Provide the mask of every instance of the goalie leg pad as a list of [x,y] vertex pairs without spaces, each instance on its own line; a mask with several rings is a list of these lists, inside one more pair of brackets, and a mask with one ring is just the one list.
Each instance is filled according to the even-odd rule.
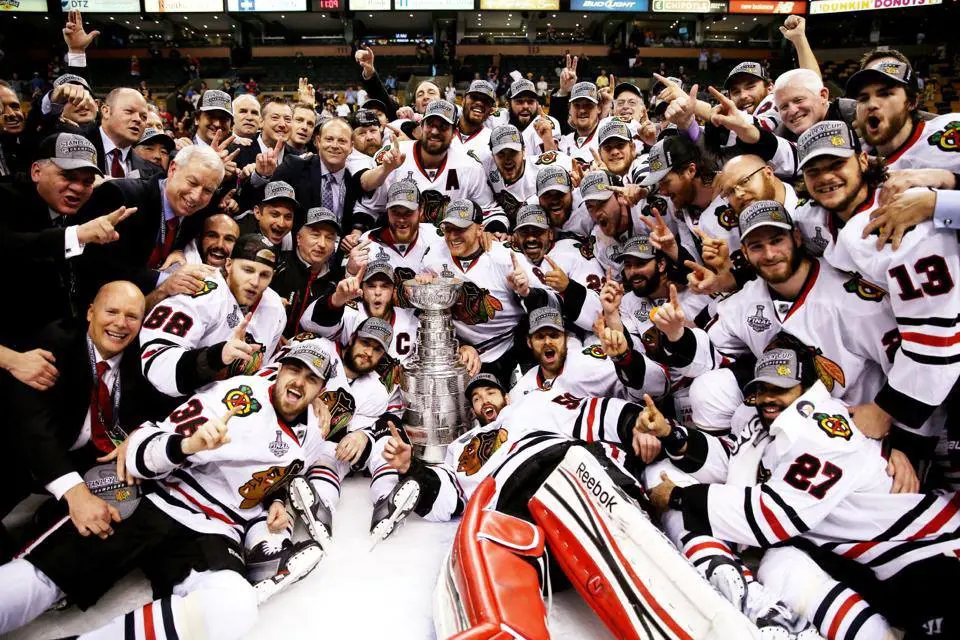
[[540,528],[528,522],[487,508],[496,490],[496,481],[489,476],[478,487],[468,504],[437,585],[434,620],[438,637],[465,640],[548,639],[547,615],[541,592],[541,572],[537,569],[544,556],[544,538]]
[[653,524],[640,508],[617,487],[594,457],[582,447],[574,446],[530,500],[529,507],[535,521],[543,528],[551,554],[578,591],[617,638],[642,640],[716,640],[732,638],[758,638],[758,630],[737,610],[717,593],[682,556],[676,548]]

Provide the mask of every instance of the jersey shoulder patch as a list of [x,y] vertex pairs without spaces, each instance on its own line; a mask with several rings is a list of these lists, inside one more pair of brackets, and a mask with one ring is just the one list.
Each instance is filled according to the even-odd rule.
[[558,155],[557,151],[550,150],[552,151],[547,151],[539,155],[535,161],[535,164],[540,165],[547,165],[555,163],[557,161]]
[[863,279],[859,273],[853,273],[847,281],[843,284],[844,290],[855,295],[859,298],[866,301],[881,303],[886,295],[885,291]]
[[603,349],[600,345],[594,345],[589,347],[584,348],[582,352],[583,354],[594,358],[602,360],[608,358]]
[[951,152],[960,152],[960,121],[951,121],[942,129],[935,132],[927,138],[928,145],[936,147],[942,151]]
[[218,288],[217,282],[210,280],[204,280],[203,285],[201,289],[193,293],[189,294],[192,298],[196,298],[210,293],[214,290]]
[[262,407],[260,402],[254,397],[252,388],[247,385],[239,385],[239,386],[229,390],[225,395],[222,401],[229,411],[236,411],[235,415],[238,417],[243,417],[259,411]]
[[729,204],[716,207],[715,212],[718,223],[723,229],[730,230],[736,228],[738,225],[738,218],[733,209]]

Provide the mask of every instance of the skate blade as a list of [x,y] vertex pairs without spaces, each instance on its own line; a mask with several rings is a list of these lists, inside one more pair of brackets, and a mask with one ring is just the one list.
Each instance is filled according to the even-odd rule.
[[[398,522],[402,523],[415,506],[419,498],[420,488],[418,484],[409,484],[401,490],[395,498],[394,504],[396,508],[393,514],[376,525],[371,535],[371,545],[368,551],[373,551],[378,544],[392,533]],[[400,503],[395,502],[398,497]],[[409,487],[409,491],[403,491]]]
[[[315,560],[305,565],[294,574],[288,572],[281,575],[277,575],[257,583],[254,587],[257,596],[258,604],[262,604],[274,596],[300,581],[317,567],[326,556],[325,551],[321,548]],[[295,562],[311,549],[306,549],[290,557],[290,562]]]

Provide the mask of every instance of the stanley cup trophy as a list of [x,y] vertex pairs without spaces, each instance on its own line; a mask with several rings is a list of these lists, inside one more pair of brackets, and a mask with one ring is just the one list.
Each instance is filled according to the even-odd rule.
[[429,283],[417,283],[412,279],[404,282],[405,291],[411,304],[421,310],[415,353],[403,365],[402,394],[405,402],[404,425],[416,456],[427,464],[439,464],[445,460],[447,446],[466,430],[470,422],[470,409],[465,398],[465,389],[468,382],[467,370],[459,361],[459,345],[454,336],[451,308],[458,298],[462,283],[445,269],[442,276]]

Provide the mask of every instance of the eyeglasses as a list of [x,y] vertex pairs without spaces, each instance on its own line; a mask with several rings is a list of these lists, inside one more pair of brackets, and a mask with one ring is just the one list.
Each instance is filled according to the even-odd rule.
[[729,200],[730,196],[736,192],[745,190],[752,177],[767,167],[764,165],[741,179],[731,187],[720,192],[720,196],[725,200]]

